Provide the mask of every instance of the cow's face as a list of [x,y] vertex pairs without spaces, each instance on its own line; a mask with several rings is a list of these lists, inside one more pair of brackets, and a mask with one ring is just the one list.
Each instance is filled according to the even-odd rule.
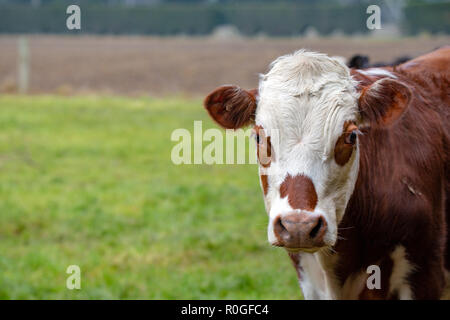
[[357,83],[351,78],[348,68],[338,61],[322,54],[300,51],[295,54],[281,57],[274,61],[269,72],[261,77],[259,90],[247,91],[231,86],[218,88],[206,98],[205,105],[211,116],[225,128],[237,128],[249,124],[254,126],[261,184],[267,212],[269,216],[268,239],[271,244],[284,247],[291,251],[305,250],[310,252],[335,245],[338,233],[338,227],[354,188],[358,174],[359,154],[358,127],[388,125],[398,118],[409,102],[410,92],[406,86],[393,79],[381,79],[369,87],[357,89]]
[[260,79],[259,98],[255,121],[255,129],[260,148],[269,150],[270,158],[264,156],[263,150],[259,151],[260,175],[265,191],[265,202],[269,218],[268,236],[270,243],[297,250],[302,249],[315,250],[324,246],[333,246],[337,237],[337,225],[343,215],[357,178],[359,159],[357,138],[359,118],[355,85],[350,77],[346,68],[337,61],[323,55],[300,53],[283,57],[275,61],[270,71]]

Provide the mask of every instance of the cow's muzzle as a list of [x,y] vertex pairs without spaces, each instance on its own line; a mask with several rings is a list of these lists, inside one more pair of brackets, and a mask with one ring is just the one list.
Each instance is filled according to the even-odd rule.
[[324,238],[327,231],[327,224],[326,220],[323,216],[309,212],[302,211],[300,212],[292,213],[285,215],[278,216],[274,221],[273,231],[277,239],[277,246],[285,247],[288,250],[293,251],[297,251],[301,250],[306,251],[313,251],[325,245]]

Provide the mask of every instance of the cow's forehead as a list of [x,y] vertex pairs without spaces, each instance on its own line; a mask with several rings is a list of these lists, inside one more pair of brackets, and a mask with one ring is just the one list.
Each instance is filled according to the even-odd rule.
[[343,89],[336,84],[330,84],[328,88],[324,88],[321,92],[317,92],[314,94],[291,95],[288,93],[263,91],[259,97],[258,104],[256,111],[256,120],[257,124],[265,125],[265,129],[272,128],[278,128],[285,125],[290,122],[294,122],[303,130],[313,127],[326,125],[335,122],[341,118],[355,118],[357,111],[357,95]]
[[350,75],[348,68],[340,62],[323,54],[303,51],[299,51],[293,54],[281,57],[274,61],[268,73],[261,76],[259,88],[259,98],[256,113],[256,123],[267,129],[275,129],[282,130],[284,135],[300,135],[304,134],[325,136],[339,133],[338,128],[342,131],[342,125],[345,121],[352,120],[356,117],[357,109],[356,103],[357,99],[356,84]]

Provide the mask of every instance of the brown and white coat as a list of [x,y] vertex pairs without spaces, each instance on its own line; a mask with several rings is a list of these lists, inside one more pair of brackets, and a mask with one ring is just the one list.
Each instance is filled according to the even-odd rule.
[[[213,119],[222,127],[235,129],[253,123],[257,139],[260,175],[266,209],[269,216],[268,239],[271,244],[286,248],[295,267],[304,296],[308,299],[439,299],[446,291],[446,274],[450,268],[450,243],[447,236],[450,217],[450,48],[443,48],[395,67],[350,70],[340,61],[322,54],[302,50],[279,58],[273,62],[267,74],[261,76],[258,90],[247,91],[235,86],[224,86],[213,91],[205,100],[205,107]],[[367,266],[378,265],[381,271],[381,289],[367,289]]]

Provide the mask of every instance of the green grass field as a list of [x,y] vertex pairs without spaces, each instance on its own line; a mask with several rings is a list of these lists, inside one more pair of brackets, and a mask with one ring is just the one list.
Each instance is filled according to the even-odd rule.
[[[283,249],[271,248],[267,242],[266,227],[267,220],[255,165],[173,165],[170,158],[172,147],[177,143],[170,140],[171,132],[178,127],[193,130],[193,120],[204,120],[204,129],[214,126],[202,108],[200,100],[173,99],[80,97],[30,96],[0,96],[0,299],[271,299],[301,299],[295,272]],[[70,265],[79,265],[81,269],[81,290],[66,289],[66,268]]]

